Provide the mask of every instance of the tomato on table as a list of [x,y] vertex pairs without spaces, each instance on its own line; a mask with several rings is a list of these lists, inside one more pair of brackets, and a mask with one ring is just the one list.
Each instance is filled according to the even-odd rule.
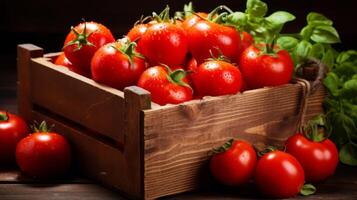
[[16,151],[16,160],[18,165],[23,173],[31,177],[36,178],[53,178],[58,177],[65,174],[69,170],[71,162],[71,149],[69,144],[65,138],[61,135],[55,132],[51,132],[47,127],[46,123],[42,122],[39,127],[40,128],[35,128],[35,132],[28,136],[24,138],[17,144]]
[[305,133],[298,133],[292,136],[287,140],[286,145],[286,151],[295,157],[301,164],[304,169],[307,182],[320,182],[325,180],[329,177],[333,175],[335,171],[339,161],[338,155],[338,151],[335,144],[329,139],[324,136],[324,132],[320,132],[317,122],[321,121],[320,115],[312,120],[309,124],[308,129],[305,129]]
[[0,164],[6,165],[10,165],[15,163],[15,151],[17,143],[23,138],[27,136],[30,132],[28,127],[26,123],[21,117],[11,113],[4,111],[0,111]]
[[255,168],[257,160],[256,153],[252,145],[247,142],[240,140],[234,140],[232,139],[222,146],[213,150],[214,154],[210,160],[210,170],[215,179],[221,183],[225,185],[232,186],[238,186],[243,184],[247,182],[253,175]]
[[255,182],[259,190],[264,194],[270,197],[277,198],[287,198],[295,196],[300,192],[304,185],[305,176],[303,168],[295,157],[290,154],[277,150],[264,154],[259,160],[256,167],[255,176]]

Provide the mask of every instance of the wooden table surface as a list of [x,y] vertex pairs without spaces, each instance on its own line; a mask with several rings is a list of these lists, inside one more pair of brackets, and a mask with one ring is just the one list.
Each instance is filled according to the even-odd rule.
[[[93,182],[75,174],[61,180],[41,181],[36,181],[22,176],[20,172],[16,168],[4,169],[0,169],[0,200],[74,200],[78,199],[95,200],[119,200],[125,198],[118,193],[107,189]],[[307,197],[298,197],[290,199],[357,199],[357,168],[340,165],[335,175],[325,182],[317,185],[318,191],[315,195]],[[251,183],[240,188],[225,188],[218,186],[213,186],[207,189],[167,197],[162,199],[213,199],[263,199],[256,191]],[[0,74],[0,109],[7,110],[11,112],[16,112],[17,108],[16,103],[16,72],[14,68],[3,68]]]

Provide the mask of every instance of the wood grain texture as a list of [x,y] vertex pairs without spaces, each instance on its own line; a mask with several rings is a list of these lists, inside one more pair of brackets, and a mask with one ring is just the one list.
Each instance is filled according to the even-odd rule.
[[124,134],[122,129],[124,120],[124,97],[123,92],[115,89],[100,85],[87,78],[70,71],[66,68],[60,67],[55,65],[44,58],[32,59],[31,78],[32,82],[31,89],[31,101],[48,109],[53,112],[84,126],[91,130],[109,137],[120,143],[124,143]]
[[[154,198],[164,195],[178,193],[195,189],[205,182],[201,179],[208,174],[204,169],[209,156],[209,150],[222,144],[230,138],[236,138],[246,140],[261,148],[266,145],[282,145],[287,138],[295,132],[298,118],[299,104],[301,100],[301,85],[289,84],[283,86],[253,90],[240,94],[222,97],[209,97],[203,100],[189,102],[178,105],[171,105],[158,109],[144,110],[144,117],[145,177],[145,189],[149,198]],[[322,111],[321,104],[323,96],[323,91],[318,91],[307,101],[314,104],[309,106],[308,116],[314,115]]]
[[34,45],[30,44],[22,44],[17,46],[17,60],[18,82],[17,97],[18,103],[18,113],[25,117],[25,119],[29,119],[31,116],[30,117],[30,112],[32,108],[32,104],[30,100],[31,88],[31,76],[30,71],[32,66],[31,59],[32,58],[38,57],[42,57],[43,53],[43,49]]

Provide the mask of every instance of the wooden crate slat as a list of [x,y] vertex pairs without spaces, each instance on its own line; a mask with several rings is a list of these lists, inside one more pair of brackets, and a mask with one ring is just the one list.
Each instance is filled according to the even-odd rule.
[[100,86],[93,81],[87,78],[74,73],[65,68],[54,65],[43,58],[32,59],[31,72],[31,98],[32,102],[38,105],[43,106],[53,112],[76,122],[94,131],[102,134],[122,143],[124,142],[123,124],[124,112],[124,100],[122,92],[108,87]]

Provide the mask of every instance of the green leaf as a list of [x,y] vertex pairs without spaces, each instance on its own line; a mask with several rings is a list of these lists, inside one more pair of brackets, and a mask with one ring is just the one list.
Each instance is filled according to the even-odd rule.
[[316,191],[316,187],[314,185],[310,184],[305,184],[300,191],[300,194],[304,196],[308,196],[314,194]]
[[340,41],[339,35],[334,27],[327,25],[319,25],[314,28],[312,34],[310,38],[315,42],[320,43],[326,43],[328,44],[339,43]]
[[235,12],[233,13],[228,15],[225,19],[225,24],[230,25],[232,25],[239,28],[240,27],[244,27],[247,23],[247,17],[245,13],[241,12]]
[[252,16],[257,17],[262,17],[266,15],[268,9],[267,4],[259,0],[247,0],[246,9],[246,13]]
[[357,74],[357,65],[351,62],[344,62],[340,64],[335,66],[334,72],[344,81],[350,80],[353,75],[356,74]]
[[313,26],[309,25],[305,26],[300,32],[300,34],[304,40],[308,40],[306,41],[310,40],[311,35],[313,34],[313,30],[314,30]]
[[332,68],[335,62],[335,55],[332,49],[329,49],[323,56],[321,60],[327,67]]
[[330,27],[333,23],[332,21],[323,15],[319,13],[314,12],[310,12],[307,16],[307,20],[308,24],[319,25],[330,25]]
[[357,151],[356,147],[351,144],[352,143],[347,143],[340,149],[339,156],[341,162],[345,164],[353,166],[357,166]]
[[295,16],[288,12],[282,11],[278,11],[273,13],[265,19],[271,23],[278,25],[282,25],[286,23],[287,22],[295,20]]
[[287,36],[282,36],[284,37],[279,37],[277,41],[277,44],[282,48],[290,52],[291,51],[296,47],[299,42],[299,40],[293,37]]
[[331,72],[329,72],[323,81],[323,82],[325,86],[333,96],[338,96],[340,92],[339,89],[340,82],[339,78],[335,73]]
[[317,44],[313,44],[311,50],[309,54],[309,57],[313,57],[314,58],[319,59],[321,60],[325,53],[325,49],[324,45],[323,45],[319,43],[315,43]]
[[336,61],[336,62],[340,64],[340,63],[349,62],[356,62],[357,65],[357,51],[355,50],[348,50],[350,51],[345,51],[340,53],[337,58]]
[[357,98],[357,81],[356,79],[353,79],[346,81],[343,85],[341,92],[343,96],[343,97],[348,98]]
[[295,52],[295,55],[299,57],[299,59],[306,59],[308,57],[310,50],[311,52],[312,47],[311,43],[307,42],[309,41],[303,40],[301,41],[297,44],[294,54]]

